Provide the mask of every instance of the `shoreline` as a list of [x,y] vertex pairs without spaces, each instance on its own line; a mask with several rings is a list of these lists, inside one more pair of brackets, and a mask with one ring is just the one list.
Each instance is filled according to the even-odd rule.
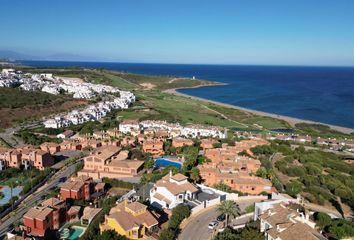
[[200,85],[192,87],[175,88],[164,90],[164,92],[178,96],[181,96],[201,101],[215,104],[221,106],[225,107],[244,111],[249,112],[256,115],[264,116],[274,118],[280,120],[286,121],[287,122],[293,127],[298,123],[319,124],[327,126],[334,130],[341,132],[341,133],[350,134],[354,132],[354,129],[346,127],[343,127],[335,125],[314,121],[301,119],[299,118],[291,117],[277,114],[255,110],[234,105],[220,102],[187,94],[179,92],[178,91],[178,90],[183,89],[206,87],[212,86],[229,85],[226,83],[218,83],[214,84]]

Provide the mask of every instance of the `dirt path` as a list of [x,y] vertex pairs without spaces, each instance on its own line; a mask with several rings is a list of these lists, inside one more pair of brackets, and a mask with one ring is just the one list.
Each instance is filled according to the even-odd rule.
[[180,78],[172,78],[171,81],[170,79],[168,83],[174,83],[172,82],[182,79]]

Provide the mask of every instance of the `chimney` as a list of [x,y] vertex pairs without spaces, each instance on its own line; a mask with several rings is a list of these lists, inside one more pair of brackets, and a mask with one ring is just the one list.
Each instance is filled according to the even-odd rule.
[[173,176],[172,171],[171,169],[169,173],[170,178]]

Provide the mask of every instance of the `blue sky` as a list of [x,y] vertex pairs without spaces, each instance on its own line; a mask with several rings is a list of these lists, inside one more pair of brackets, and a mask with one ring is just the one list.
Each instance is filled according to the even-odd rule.
[[101,60],[127,62],[192,63],[241,64],[350,65],[354,67],[354,0],[198,0],[106,0],[102,1],[92,0],[0,0],[0,50],[10,50],[33,55],[47,55],[61,53],[88,56],[90,60]]

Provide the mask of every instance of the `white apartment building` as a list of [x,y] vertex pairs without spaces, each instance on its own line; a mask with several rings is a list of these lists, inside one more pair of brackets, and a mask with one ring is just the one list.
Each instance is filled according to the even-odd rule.
[[141,131],[141,127],[139,123],[140,122],[134,121],[124,121],[119,124],[119,131],[125,134],[133,132],[139,132]]

